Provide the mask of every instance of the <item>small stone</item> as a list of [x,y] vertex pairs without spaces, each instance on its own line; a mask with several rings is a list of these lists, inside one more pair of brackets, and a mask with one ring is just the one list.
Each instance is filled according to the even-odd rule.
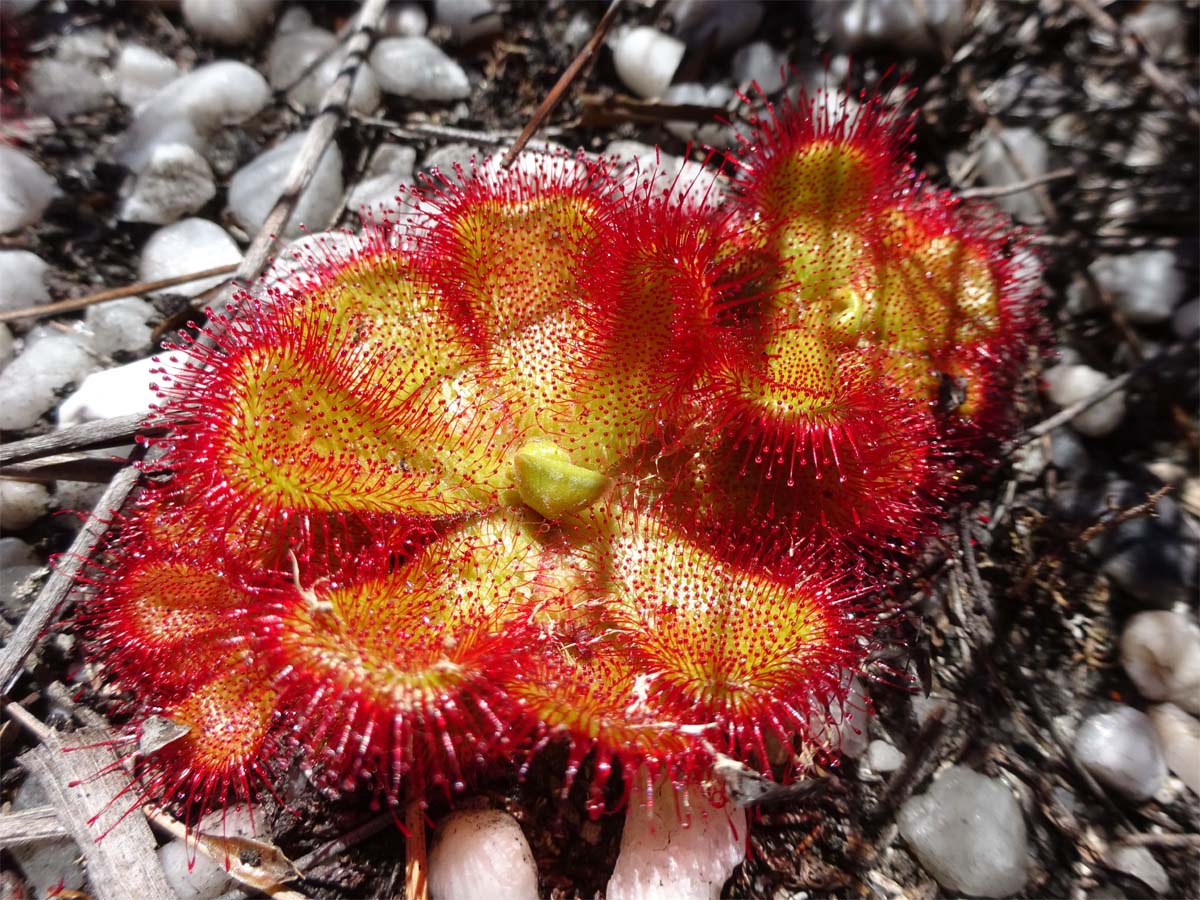
[[428,17],[425,11],[419,4],[410,2],[390,3],[382,16],[379,32],[381,36],[415,37],[424,36],[428,29]]
[[614,63],[618,75],[623,83],[638,96],[649,99],[660,98],[670,85],[687,47],[682,41],[646,25],[625,30],[616,37],[613,47]]
[[470,85],[466,71],[424,36],[386,38],[377,42],[370,56],[370,66],[382,91],[386,93],[424,101],[445,102],[467,98],[470,93]]
[[47,302],[50,294],[43,280],[48,267],[46,263],[34,253],[23,250],[0,250],[0,310],[17,310]]
[[647,807],[644,770],[635,780],[616,863],[605,893],[606,900],[715,900],[725,882],[745,857],[747,826],[745,810],[731,802],[716,808],[702,788],[695,786],[675,788],[669,780],[657,782],[653,789],[653,806]]
[[[197,218],[190,218],[160,229],[153,234],[143,249],[139,269],[139,276],[142,281],[160,280],[241,262],[242,254],[229,234],[213,222]],[[195,296],[222,282],[227,276],[213,276],[206,279],[185,283],[155,292],[161,294],[173,293],[187,296]]]
[[466,43],[499,33],[503,27],[502,18],[491,0],[434,0],[434,17],[436,22],[449,28],[453,38],[460,43]]
[[[723,147],[733,146],[736,142],[735,132],[729,127],[717,121],[715,116],[711,122],[678,120],[665,123],[667,130],[683,141],[696,142],[706,146]],[[694,83],[681,83],[670,86],[662,97],[664,102],[674,104],[691,104],[726,109],[735,96],[733,90],[726,85],[707,86]]]
[[1020,807],[1010,790],[1001,782],[960,766],[953,766],[936,778],[926,793],[910,798],[901,809],[898,820],[900,832],[927,871],[945,888],[980,897],[1004,897],[1020,891],[1026,882],[1029,851],[1026,828]]
[[814,20],[821,30],[829,32],[837,44],[846,50],[857,50],[865,47],[887,45],[908,53],[931,53],[938,49],[935,37],[952,46],[961,36],[965,28],[966,3],[962,0],[836,0],[813,5]]
[[666,9],[666,14],[675,24],[675,32],[692,48],[723,53],[741,46],[757,29],[765,13],[764,4],[755,0],[671,0]]
[[215,900],[235,884],[229,873],[220,862],[211,858],[183,840],[175,839],[157,849],[158,857],[167,881],[180,900]]
[[904,754],[894,746],[886,741],[880,740],[872,740],[868,746],[867,753],[867,759],[871,769],[878,773],[888,773],[898,770],[903,764],[905,760]]
[[[1048,145],[1036,131],[1028,127],[1005,128],[999,136],[986,132],[981,146],[977,171],[986,185],[1001,187],[1044,175],[1048,170]],[[994,198],[997,205],[1016,219],[1023,221],[1034,221],[1042,218],[1042,211],[1032,190],[1028,189]],[[1022,164],[1024,171],[1019,170],[1008,152]]]
[[42,58],[33,61],[22,80],[22,91],[25,102],[30,110],[49,116],[54,119],[61,119],[102,109],[108,102],[108,90],[103,80],[92,70],[82,65],[53,58]]
[[234,46],[248,43],[263,30],[274,14],[276,0],[182,0],[181,9],[185,22],[197,34],[206,40],[228,46]]
[[215,195],[216,191],[212,170],[202,156],[194,149],[186,144],[162,144],[154,147],[148,165],[138,174],[132,191],[121,206],[120,219],[126,221],[168,224],[199,210]]
[[126,107],[135,108],[147,100],[167,84],[179,77],[180,69],[175,62],[149,48],[136,44],[126,44],[122,49],[113,71],[117,97]]
[[1200,721],[1173,703],[1163,703],[1151,707],[1147,713],[1159,739],[1168,768],[1195,794],[1200,795]]
[[457,810],[438,825],[437,841],[429,857],[429,891],[431,900],[469,900],[488,896],[511,898],[515,900],[535,900],[539,896],[537,870],[531,849],[516,819],[502,810]]
[[84,318],[86,332],[90,334],[89,348],[98,356],[111,356],[117,353],[143,351],[150,343],[152,331],[147,323],[155,316],[155,310],[149,303],[137,297],[128,297],[89,307]]
[[1148,800],[1161,788],[1167,773],[1158,738],[1147,715],[1129,706],[1118,706],[1110,711],[1091,716],[1081,724],[1075,738],[1074,751],[1079,761],[1099,782],[1136,802]]
[[1175,254],[1168,250],[1146,250],[1122,256],[1104,257],[1089,265],[1089,270],[1101,288],[1111,295],[1116,305],[1130,321],[1141,324],[1154,324],[1168,320],[1183,297],[1186,285],[1183,274],[1176,265]]
[[844,673],[842,678],[850,680],[845,686],[846,698],[844,702],[837,700],[831,702],[828,711],[820,708],[810,713],[809,726],[812,737],[845,757],[857,758],[865,752],[869,744],[868,727],[870,708],[861,679],[857,676]]
[[162,365],[151,357],[128,364],[92,373],[85,378],[78,389],[64,400],[58,411],[58,422],[60,427],[133,414],[147,414],[159,395],[151,388]]
[[36,522],[47,510],[49,496],[45,486],[38,484],[4,480],[0,480],[0,529],[9,532],[23,530]]
[[60,193],[55,180],[44,172],[34,160],[19,151],[0,143],[0,233],[8,233],[38,222],[52,199]]
[[[338,38],[324,29],[311,28],[280,34],[272,44],[268,56],[268,75],[270,84],[277,90],[288,90],[288,98],[310,112],[317,109],[327,89],[331,86],[344,65],[344,52],[338,48]],[[374,75],[368,66],[359,66],[351,92],[349,105],[352,110],[365,114],[373,112],[380,103],[381,95]],[[316,63],[311,72],[304,73]]]
[[1189,28],[1184,19],[1185,8],[1171,3],[1146,3],[1121,19],[1121,27],[1137,34],[1145,44],[1152,58],[1156,60],[1172,60],[1182,58],[1186,52]]
[[784,52],[775,50],[771,45],[763,41],[756,41],[741,48],[734,55],[731,61],[731,71],[734,82],[743,91],[747,90],[755,83],[763,93],[770,94],[780,90],[784,86],[787,57]]
[[312,28],[314,23],[311,12],[303,5],[296,4],[288,7],[277,19],[275,32],[277,36],[291,32],[301,31],[307,29]]
[[1170,889],[1170,881],[1166,871],[1147,848],[1138,846],[1117,846],[1110,851],[1108,858],[1109,865],[1116,870],[1136,878],[1156,893],[1163,894]]
[[[1106,375],[1088,366],[1079,364],[1060,364],[1047,370],[1044,374],[1048,398],[1060,408],[1065,408],[1089,397],[1103,389],[1111,381]],[[1081,434],[1097,437],[1109,434],[1119,426],[1125,414],[1125,391],[1117,391],[1074,418],[1070,424]]]
[[18,538],[10,537],[0,538],[0,573],[12,566],[38,566],[38,558],[33,548]]
[[1181,339],[1194,341],[1200,334],[1200,299],[1194,299],[1181,305],[1176,311],[1172,319],[1172,329],[1175,335]]
[[367,166],[362,179],[352,190],[347,201],[348,208],[357,211],[361,217],[381,221],[386,216],[394,217],[398,211],[397,197],[403,186],[414,184],[415,149],[407,146],[384,144],[377,149]]
[[1145,699],[1171,701],[1192,713],[1200,713],[1200,628],[1184,615],[1163,610],[1141,612],[1129,618],[1120,639],[1120,657],[1123,668]]
[[[229,210],[233,217],[242,227],[251,232],[258,231],[281,195],[285,181],[306,137],[303,132],[293,135],[261,154],[236,173],[231,180],[228,193]],[[311,230],[324,230],[336,212],[343,191],[341,154],[335,143],[331,143],[322,156],[290,219],[281,231],[285,237],[300,236],[305,225]]]
[[723,187],[711,169],[691,160],[664,153],[654,147],[634,141],[618,140],[610,143],[603,154],[615,163],[614,175],[619,178],[634,178],[640,183],[651,180],[656,191],[670,191],[674,197],[686,196],[691,202],[705,206],[717,206],[723,195]]
[[239,62],[224,60],[205,65],[167,84],[138,108],[133,122],[118,141],[114,152],[118,162],[134,171],[139,171],[149,163],[156,145],[184,142],[202,154],[207,151],[210,137],[226,126],[243,122],[257,115],[271,100],[271,90],[266,80],[254,68]]
[[97,366],[75,335],[50,334],[33,343],[27,342],[26,349],[0,373],[0,430],[9,431],[25,429],[32,426],[57,403],[57,393],[69,384],[79,382]]

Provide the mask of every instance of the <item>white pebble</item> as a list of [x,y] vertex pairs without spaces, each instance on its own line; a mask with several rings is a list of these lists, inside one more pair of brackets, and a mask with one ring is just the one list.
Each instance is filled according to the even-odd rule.
[[120,416],[149,413],[151,405],[157,401],[157,393],[150,388],[156,377],[150,370],[163,367],[149,357],[129,364],[92,373],[85,378],[79,388],[64,400],[58,410],[58,425],[63,427]]
[[370,56],[370,66],[382,91],[386,93],[424,101],[443,102],[466,98],[470,93],[470,85],[466,72],[439,48],[424,36],[386,38],[377,42]]
[[406,146],[385,144],[380,146],[371,159],[361,181],[350,191],[347,206],[361,215],[379,221],[386,215],[394,218],[399,207],[396,198],[403,186],[412,184],[416,157],[416,149]]
[[498,33],[502,30],[503,23],[499,13],[491,0],[434,0],[434,17],[436,22],[449,28],[454,39],[459,42],[465,43]]
[[[282,193],[285,181],[306,137],[303,132],[293,135],[261,154],[237,172],[230,181],[228,196],[229,210],[235,220],[248,231],[253,232],[260,228]],[[335,143],[331,143],[322,156],[290,219],[280,231],[285,237],[294,237],[303,233],[302,225],[314,231],[325,230],[334,215],[343,191],[341,154]]]
[[137,175],[132,191],[122,204],[119,217],[123,221],[168,224],[202,208],[216,193],[213,173],[208,164],[198,152],[187,144],[162,144],[154,146],[148,165]]
[[1122,31],[1127,29],[1135,33],[1143,40],[1152,57],[1158,60],[1179,58],[1185,54],[1190,29],[1184,18],[1185,7],[1174,3],[1145,3],[1140,8],[1121,18]]
[[428,885],[431,900],[473,900],[485,897],[502,897],[514,900],[538,900],[537,870],[531,849],[517,821],[502,810],[464,810],[453,813],[438,826],[437,841],[429,857]]
[[869,706],[861,679],[849,673],[843,673],[843,689],[847,692],[845,701],[835,700],[831,702],[828,711],[818,708],[810,712],[809,727],[811,736],[834,751],[850,758],[858,758],[867,749],[869,742],[868,732]]
[[225,60],[207,64],[167,84],[139,108],[132,124],[118,141],[115,151],[117,161],[136,172],[149,163],[155,145],[184,142],[202,154],[206,151],[209,137],[228,125],[241,123],[258,114],[271,100],[271,91],[267,82],[256,70],[243,63]]
[[381,20],[379,32],[381,36],[401,36],[405,37],[424,36],[428,28],[428,17],[425,11],[419,4],[407,2],[389,4]]
[[721,53],[742,45],[757,29],[765,13],[764,5],[756,0],[671,0],[665,11],[675,24],[675,30],[690,47]]
[[1108,856],[1108,864],[1113,868],[1137,879],[1152,889],[1155,893],[1164,894],[1171,888],[1169,878],[1165,870],[1146,847],[1136,846],[1117,846],[1111,850]]
[[181,6],[184,19],[188,26],[201,37],[212,42],[230,46],[248,43],[263,29],[273,16],[277,0],[182,0]]
[[635,779],[616,865],[605,894],[606,900],[717,900],[725,882],[745,857],[747,826],[745,810],[729,802],[718,809],[699,786],[675,789],[669,781],[659,781],[654,788],[652,809],[642,804],[646,793],[644,772]]
[[22,88],[25,101],[31,110],[58,119],[95,111],[104,107],[108,101],[108,89],[103,79],[97,76],[96,72],[80,64],[53,58],[41,58],[32,62],[22,81]]
[[0,250],[0,310],[16,310],[47,302],[50,296],[43,280],[48,267],[42,259],[32,252],[21,250]]
[[[706,146],[727,147],[737,143],[733,131],[729,126],[717,121],[715,113],[710,121],[670,121],[664,124],[667,130],[683,141],[692,141]],[[662,98],[664,102],[675,104],[693,104],[712,107],[723,110],[727,109],[735,95],[730,87],[720,84],[709,86],[691,82],[672,85],[667,89]]]
[[731,61],[731,71],[735,84],[743,91],[747,90],[756,82],[761,91],[768,94],[774,93],[782,88],[785,80],[786,53],[776,50],[764,41],[756,41],[741,48],[735,53]]
[[143,350],[148,346],[153,333],[147,323],[155,314],[154,308],[147,302],[137,297],[128,297],[88,307],[84,320],[86,331],[90,336],[89,345],[92,352],[100,356],[111,356],[116,353]]
[[[1048,369],[1043,375],[1049,399],[1059,407],[1064,408],[1087,398],[1104,388],[1111,381],[1106,375],[1086,365],[1063,363]],[[1075,430],[1087,436],[1098,437],[1111,433],[1120,425],[1125,413],[1125,391],[1117,391],[1074,418],[1070,423]]]
[[7,325],[0,323],[0,371],[11,361],[14,354],[14,339],[11,331]]
[[628,88],[641,97],[652,99],[661,97],[669,86],[684,56],[686,46],[682,41],[646,25],[625,30],[616,37],[613,50],[615,68],[621,80]]
[[1200,721],[1174,704],[1164,703],[1150,707],[1148,715],[1159,739],[1168,768],[1195,794],[1200,795]]
[[936,51],[937,45],[930,32],[952,46],[961,35],[965,27],[966,3],[962,0],[836,0],[812,5],[815,22],[821,30],[828,31],[843,49],[853,50],[876,45],[890,45],[907,53],[926,53]]
[[1184,340],[1195,340],[1200,332],[1200,299],[1193,299],[1179,306],[1172,318],[1172,329],[1176,336]]
[[[158,230],[152,235],[143,249],[139,269],[141,281],[152,281],[174,277],[241,262],[242,254],[233,239],[219,226],[209,220],[190,218]],[[186,296],[195,296],[222,282],[229,276],[213,276],[206,279],[185,283],[155,292],[161,294],[174,293]]]
[[178,839],[171,841],[159,848],[157,852],[166,880],[180,900],[214,900],[234,885],[228,872],[221,863],[198,851],[193,844]]
[[[1030,127],[1005,128],[999,136],[987,132],[983,137],[977,170],[981,178],[987,185],[1002,187],[1046,174],[1048,170],[1048,146],[1042,137]],[[1027,189],[995,198],[995,204],[1019,221],[1035,221],[1043,216],[1033,191]],[[1014,163],[1013,159],[1020,161],[1021,169]]]
[[867,759],[871,769],[878,773],[888,773],[898,770],[903,764],[905,760],[904,754],[894,746],[886,741],[880,740],[872,740],[868,746],[867,753]]
[[44,172],[38,163],[19,151],[0,143],[0,233],[8,233],[38,222],[52,199],[60,193],[55,180]]
[[301,31],[313,27],[313,19],[310,11],[304,5],[297,4],[288,7],[277,19],[275,32],[277,36],[290,32]]
[[1143,696],[1152,700],[1164,700],[1177,704],[1192,713],[1200,713],[1200,629],[1185,616],[1169,611],[1154,610],[1137,613],[1128,620],[1120,640],[1120,657],[1123,668]]
[[1143,324],[1152,324],[1167,321],[1183,297],[1186,285],[1183,274],[1176,266],[1175,254],[1168,250],[1145,250],[1122,256],[1104,257],[1094,262],[1089,269],[1101,288],[1110,293],[1116,305],[1130,321]]
[[0,430],[18,430],[31,427],[57,403],[57,392],[72,382],[78,382],[97,367],[92,358],[84,349],[77,337],[71,335],[53,334],[45,337],[30,345],[0,373]]
[[939,775],[926,793],[910,798],[901,809],[898,821],[901,834],[917,856],[924,868],[948,889],[980,897],[1004,897],[1021,890],[1027,878],[1028,854],[1027,832],[1020,807],[1010,790],[1001,782],[960,766],[953,766]]
[[157,91],[180,75],[180,69],[174,61],[151,49],[137,44],[126,44],[120,52],[112,74],[116,87],[117,96],[121,103],[130,108],[135,108],[153,96]]
[[45,486],[38,484],[4,480],[0,480],[0,528],[6,531],[19,531],[32,525],[46,512],[49,496]]
[[615,163],[613,173],[618,178],[636,180],[639,184],[650,180],[655,191],[664,192],[670,191],[674,196],[681,196],[698,205],[712,207],[718,206],[724,193],[723,184],[711,168],[685,158],[663,153],[656,148],[636,141],[618,140],[610,143],[603,154]]
[[1118,706],[1108,712],[1092,715],[1081,724],[1075,738],[1074,751],[1078,760],[1098,781],[1134,801],[1143,801],[1153,796],[1163,785],[1167,772],[1158,738],[1148,717],[1140,711],[1127,706]]
[[[277,36],[269,49],[267,70],[270,85],[277,90],[288,90],[288,98],[310,112],[318,108],[325,92],[334,81],[344,65],[344,49],[339,47],[337,37],[331,32],[316,27],[302,30],[286,32]],[[360,65],[351,90],[350,109],[368,115],[378,107],[381,97],[378,85],[369,66]],[[315,63],[315,67],[307,74],[303,74]]]

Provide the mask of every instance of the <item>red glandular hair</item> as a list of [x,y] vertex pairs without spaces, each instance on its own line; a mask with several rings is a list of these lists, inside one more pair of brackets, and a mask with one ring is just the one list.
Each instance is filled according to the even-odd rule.
[[802,100],[771,109],[748,140],[733,184],[679,180],[661,187],[657,170],[622,176],[584,157],[542,156],[509,171],[488,162],[414,195],[412,225],[371,227],[350,249],[315,259],[310,271],[241,298],[238,318],[216,315],[200,341],[179,350],[164,373],[155,487],[145,493],[98,564],[82,619],[94,656],[129,699],[131,729],[158,715],[183,728],[183,737],[142,754],[147,789],[201,807],[246,794],[282,757],[297,756],[330,791],[365,783],[394,804],[436,789],[459,792],[484,765],[528,756],[550,740],[570,742],[568,782],[592,755],[591,812],[603,810],[608,777],[646,765],[686,784],[707,778],[715,752],[766,768],[775,740],[835,751],[826,735],[869,648],[884,635],[891,602],[875,590],[892,567],[909,565],[957,497],[962,474],[1006,429],[1014,384],[1037,322],[1020,236],[924,185],[910,170],[906,127],[877,100],[865,99],[855,114]]

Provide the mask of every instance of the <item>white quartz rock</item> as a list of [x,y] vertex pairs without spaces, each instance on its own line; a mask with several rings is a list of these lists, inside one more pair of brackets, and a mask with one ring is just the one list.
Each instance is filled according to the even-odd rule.
[[49,496],[45,487],[39,484],[0,480],[0,529],[7,531],[16,531],[21,530],[33,524],[46,512]]
[[[977,170],[983,181],[990,186],[1002,187],[1045,175],[1048,170],[1048,145],[1038,133],[1027,127],[1005,128],[999,136],[986,132],[982,140]],[[1033,221],[1041,218],[1042,212],[1031,189],[1027,189],[995,198],[995,204],[1018,220]],[[1020,161],[1021,169],[1014,163],[1014,159]]]
[[462,99],[470,95],[470,85],[466,72],[438,47],[423,36],[385,38],[377,42],[370,56],[370,65],[382,92],[424,101],[443,102]]
[[1102,257],[1088,268],[1102,289],[1110,293],[1117,306],[1131,322],[1144,324],[1153,324],[1167,321],[1183,298],[1186,284],[1183,274],[1176,266],[1175,254],[1169,250],[1145,250],[1122,256]]
[[880,740],[872,740],[868,746],[867,757],[870,767],[876,772],[881,774],[888,773],[898,770],[903,764],[905,760],[904,754],[897,748],[886,741]]
[[12,232],[38,221],[53,198],[60,193],[55,180],[43,171],[36,162],[18,150],[0,143],[0,233]]
[[745,856],[747,825],[745,811],[731,802],[717,808],[698,785],[676,790],[669,781],[659,781],[654,788],[652,809],[642,804],[646,794],[644,772],[635,780],[615,868],[606,890],[606,900],[717,900],[724,884]]
[[[1063,363],[1046,370],[1043,377],[1047,387],[1047,394],[1050,400],[1062,409],[1094,395],[1111,381],[1106,375],[1086,365]],[[1079,432],[1087,436],[1098,437],[1111,433],[1118,427],[1125,414],[1125,391],[1116,391],[1073,419],[1070,424]]]
[[1146,847],[1134,846],[1117,846],[1110,851],[1107,863],[1115,869],[1140,880],[1158,894],[1164,894],[1169,890],[1170,884],[1169,878],[1165,870]]
[[829,32],[836,43],[844,49],[853,50],[868,46],[887,45],[908,53],[929,53],[938,48],[929,31],[952,46],[964,32],[967,3],[963,0],[833,0],[811,6],[815,21],[820,29]]
[[858,758],[867,748],[869,743],[868,726],[870,708],[861,679],[849,673],[843,673],[843,689],[847,692],[845,701],[835,700],[831,702],[828,711],[822,708],[815,709],[810,713],[809,728],[812,736],[835,752],[851,758]]
[[756,0],[671,0],[666,7],[666,13],[674,23],[676,32],[690,47],[722,53],[742,45],[757,29],[765,13],[764,5]]
[[394,218],[399,208],[396,198],[403,186],[412,184],[416,157],[416,149],[406,146],[385,144],[378,148],[368,164],[362,180],[354,187],[349,196],[347,206],[364,217],[370,217],[377,221],[386,215]]
[[[139,269],[140,280],[149,281],[169,278],[241,262],[242,254],[229,234],[213,222],[197,218],[189,218],[158,230],[152,235],[143,249]],[[212,277],[163,289],[156,293],[175,293],[187,296],[195,296],[222,282],[227,276]]]
[[132,191],[123,203],[120,212],[120,219],[126,221],[168,224],[200,209],[216,194],[216,188],[212,171],[208,164],[197,151],[187,144],[161,144],[154,147],[148,164],[137,176]]
[[715,208],[720,203],[724,193],[724,183],[710,167],[706,167],[693,160],[662,153],[655,147],[635,141],[618,140],[610,143],[605,149],[605,156],[614,161],[614,175],[619,178],[627,178],[640,183],[650,182],[656,192],[670,192],[672,196],[685,197],[691,202],[703,207]]
[[50,296],[43,280],[48,267],[46,263],[34,253],[23,250],[0,250],[0,310],[15,310],[47,302]]
[[1092,715],[1081,724],[1075,738],[1074,751],[1080,763],[1101,783],[1134,801],[1144,801],[1154,796],[1165,780],[1167,771],[1160,744],[1154,729],[1147,715],[1129,706],[1118,706],[1107,712]]
[[1120,657],[1123,669],[1146,699],[1171,701],[1192,713],[1200,713],[1200,628],[1185,616],[1171,611],[1152,610],[1137,613],[1128,620],[1120,640]]
[[188,26],[204,39],[223,45],[232,46],[248,43],[263,29],[273,16],[277,0],[182,0],[181,6],[184,19]]
[[0,430],[17,430],[32,427],[57,401],[57,392],[72,382],[78,382],[97,367],[94,360],[85,350],[76,335],[50,334],[27,346],[21,354],[0,373]]
[[455,40],[464,43],[499,33],[503,27],[502,19],[494,4],[489,0],[434,0],[434,17],[436,22],[449,28]]
[[[735,94],[729,86],[720,84],[708,86],[696,83],[682,83],[669,86],[662,98],[665,102],[673,104],[694,104],[726,110],[734,99]],[[683,141],[692,141],[706,146],[727,147],[736,144],[734,132],[729,126],[718,122],[715,113],[711,121],[671,121],[664,124],[667,130]]]
[[771,45],[763,41],[756,41],[741,48],[735,53],[731,61],[731,70],[735,84],[742,90],[747,90],[755,82],[763,93],[771,94],[783,88],[785,78],[784,74],[787,58],[784,52],[775,50]]
[[[258,231],[282,193],[285,181],[306,137],[303,132],[291,136],[261,154],[236,173],[231,180],[228,193],[229,209],[234,219],[249,232]],[[303,232],[302,224],[312,230],[323,230],[335,213],[343,191],[341,153],[332,142],[322,156],[291,217],[280,233],[287,237],[295,237]]]
[[1147,713],[1159,739],[1168,768],[1195,794],[1200,795],[1200,721],[1174,704],[1162,703],[1151,707]]
[[147,302],[137,297],[128,297],[92,306],[86,311],[84,321],[86,334],[90,335],[89,346],[92,352],[99,356],[111,356],[115,353],[142,350],[148,346],[153,332],[147,323],[155,314],[154,308]]
[[[271,86],[277,90],[288,90],[288,98],[310,112],[318,108],[325,92],[336,78],[344,64],[344,50],[338,47],[338,39],[330,32],[316,27],[301,30],[284,32],[273,41],[268,56],[268,76]],[[381,97],[378,85],[370,67],[365,65],[358,68],[350,97],[350,108],[360,113],[369,114],[377,108]],[[312,72],[304,74],[313,65]]]
[[[198,852],[193,843],[176,839],[159,848],[158,853],[166,879],[180,900],[214,900],[235,885],[223,863]],[[256,808],[252,815],[245,807],[234,807],[226,811],[218,810],[202,819],[199,829],[203,833],[221,835],[232,838],[262,838],[264,824]]]
[[404,37],[423,36],[428,29],[428,17],[425,11],[419,4],[411,2],[389,3],[381,20],[379,32],[381,36],[400,36]]
[[926,793],[910,798],[901,809],[898,820],[901,834],[917,856],[924,868],[948,889],[979,897],[1004,897],[1021,890],[1027,878],[1028,856],[1028,837],[1020,806],[1003,782],[956,765],[938,775]]
[[243,122],[258,114],[270,101],[271,91],[267,82],[256,70],[242,63],[228,60],[210,63],[168,83],[138,108],[134,121],[118,142],[114,152],[119,163],[137,172],[151,160],[155,145],[184,142],[202,154],[206,151],[209,136],[226,126]]
[[79,388],[64,400],[58,411],[58,422],[60,427],[120,416],[149,413],[151,405],[156,402],[157,395],[151,386],[155,379],[152,370],[161,369],[161,364],[150,357],[133,363],[92,373],[85,378]]
[[514,900],[537,900],[539,895],[536,865],[529,845],[517,821],[503,810],[464,810],[453,813],[438,826],[437,841],[429,857],[428,885],[431,900],[472,900],[485,897],[502,897]]
[[86,66],[56,58],[40,58],[32,62],[22,81],[22,88],[25,101],[30,109],[56,119],[61,119],[101,109],[107,104],[109,92],[104,80]]
[[131,42],[122,48],[113,70],[112,77],[115,83],[117,96],[121,103],[130,108],[135,108],[153,96],[157,91],[180,75],[180,69],[174,61],[151,49]]
[[614,64],[618,75],[623,83],[638,96],[651,99],[661,97],[670,85],[685,53],[686,45],[681,41],[650,26],[640,26],[627,29],[617,35],[613,44]]

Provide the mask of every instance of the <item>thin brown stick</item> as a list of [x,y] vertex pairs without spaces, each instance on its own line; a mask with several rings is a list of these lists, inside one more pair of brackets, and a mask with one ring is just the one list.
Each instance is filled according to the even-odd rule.
[[102,458],[86,455],[71,454],[53,456],[0,467],[0,480],[45,484],[61,481],[70,481],[101,484],[108,483],[118,470],[127,465],[127,460],[117,457]]
[[0,323],[26,319],[34,319],[56,314],[75,311],[104,302],[143,294],[220,275],[227,275],[237,270],[237,264],[229,264],[187,274],[153,281],[141,282],[118,288],[108,289],[80,297],[66,299],[42,305],[0,312]]
[[427,858],[425,836],[424,810],[419,800],[414,800],[406,807],[405,820],[407,833],[406,844],[406,860],[405,895],[406,900],[428,900],[427,867]]
[[151,435],[164,433],[164,427],[143,425],[147,415],[141,413],[128,415],[75,425],[23,440],[0,446],[0,465],[6,466],[27,461],[43,459],[50,456],[126,445],[132,443],[138,434]]
[[1118,843],[1125,846],[1152,846],[1200,848],[1200,834],[1174,834],[1136,833],[1121,838]]
[[1073,168],[1062,168],[1043,175],[1004,185],[975,187],[958,190],[958,195],[964,199],[995,198],[1021,192],[1036,186],[1042,185],[1055,181],[1078,176]]
[[568,88],[599,48],[611,26],[621,5],[621,0],[611,0],[610,4],[589,40],[576,56],[533,114],[525,127],[501,159],[501,167],[508,168],[544,122],[563,99]]
[[26,844],[34,842],[59,840],[70,836],[70,832],[62,825],[54,808],[50,806],[42,806],[29,809],[0,815],[0,849],[19,844]]

